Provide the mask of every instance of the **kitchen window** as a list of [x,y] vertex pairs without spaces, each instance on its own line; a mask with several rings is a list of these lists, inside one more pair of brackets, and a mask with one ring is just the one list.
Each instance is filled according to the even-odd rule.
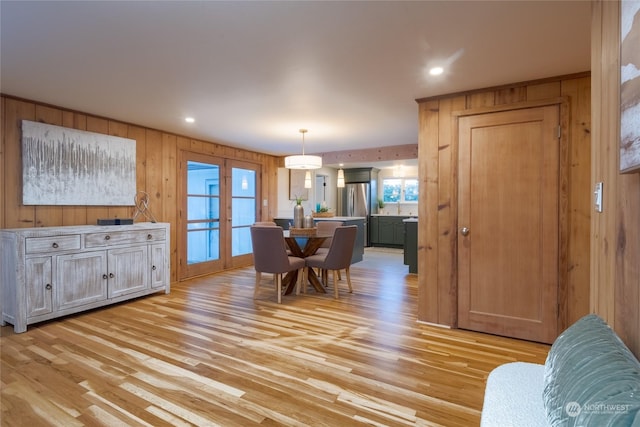
[[418,179],[414,178],[384,178],[382,182],[383,200],[386,203],[416,203],[418,200]]

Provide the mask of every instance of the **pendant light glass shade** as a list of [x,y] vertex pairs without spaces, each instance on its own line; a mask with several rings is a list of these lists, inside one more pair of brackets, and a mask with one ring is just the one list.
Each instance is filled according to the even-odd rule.
[[290,169],[317,169],[322,167],[322,158],[319,156],[309,155],[305,155],[304,144],[304,134],[308,131],[305,129],[299,129],[300,133],[302,133],[302,140],[303,146],[302,151],[302,155],[294,155],[285,157],[285,168]]
[[338,170],[337,179],[337,187],[340,188],[344,188],[345,186],[345,181],[343,168]]

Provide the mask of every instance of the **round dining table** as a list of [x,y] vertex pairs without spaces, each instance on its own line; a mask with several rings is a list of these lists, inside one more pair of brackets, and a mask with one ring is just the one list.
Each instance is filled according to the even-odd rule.
[[[292,256],[303,258],[313,255],[322,245],[325,241],[333,236],[332,234],[319,234],[301,235],[297,234],[291,235],[289,230],[284,230],[283,233],[285,241],[290,251]],[[298,280],[298,270],[287,273],[283,279],[284,294],[288,295],[292,293]],[[308,280],[317,292],[326,293],[325,287],[313,269],[308,269]]]

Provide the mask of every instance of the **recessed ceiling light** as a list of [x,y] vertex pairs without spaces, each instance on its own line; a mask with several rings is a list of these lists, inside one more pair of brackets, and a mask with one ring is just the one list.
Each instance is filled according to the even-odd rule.
[[444,71],[445,70],[441,67],[434,67],[430,69],[429,74],[434,76],[439,75],[441,75]]
[[185,120],[187,123],[194,123],[195,121],[196,120],[192,117],[186,117]]

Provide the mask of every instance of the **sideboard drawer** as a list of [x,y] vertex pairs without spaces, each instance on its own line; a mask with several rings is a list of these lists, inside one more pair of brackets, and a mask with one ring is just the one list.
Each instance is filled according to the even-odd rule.
[[45,237],[34,237],[25,239],[25,254],[36,254],[58,252],[69,250],[75,250],[80,249],[80,235],[59,235],[61,236]]
[[90,233],[85,236],[85,247],[89,248],[98,247],[102,247],[125,244],[129,244],[159,241],[163,241],[165,238],[165,229],[150,229],[148,230],[120,231],[97,233]]

